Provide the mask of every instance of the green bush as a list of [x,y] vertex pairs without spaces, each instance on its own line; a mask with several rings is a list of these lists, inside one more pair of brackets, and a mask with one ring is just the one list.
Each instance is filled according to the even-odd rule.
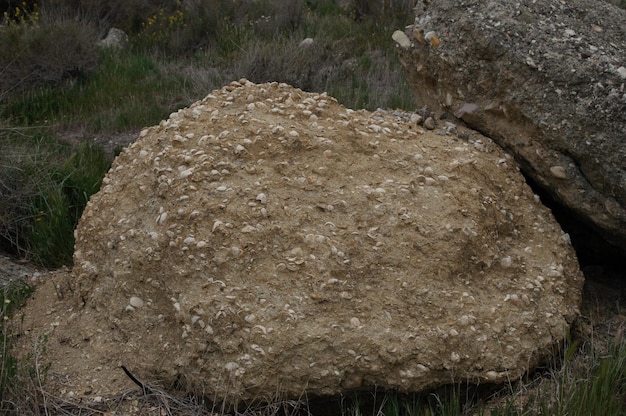
[[[160,7],[158,14],[147,18],[141,33],[131,38],[131,48],[123,51],[102,51],[95,71],[70,83],[35,85],[19,94],[9,94],[0,110],[2,117],[14,124],[33,126],[46,125],[60,130],[78,126],[92,132],[114,133],[157,123],[173,110],[189,104],[233,79],[248,78],[256,82],[279,80],[309,91],[328,92],[350,108],[400,107],[406,109],[414,108],[414,99],[403,77],[390,36],[399,23],[392,18],[370,19],[355,23],[337,3],[325,1],[304,3],[297,0],[280,14],[270,15],[281,3],[276,1],[187,0],[182,2],[155,1],[150,4]],[[305,49],[298,46],[304,37],[314,37],[315,44]],[[46,16],[54,16],[48,2]],[[315,15],[317,8],[325,13]]]
[[[232,61],[232,68],[234,72],[256,83],[269,82],[276,80],[279,75],[279,81],[284,82],[305,90],[311,91],[319,87],[328,74],[324,71],[324,67],[328,60],[319,58],[326,46],[320,42],[305,48],[298,47],[300,40],[288,37],[283,37],[270,43],[259,40],[252,40],[244,44],[243,50],[238,51],[237,58]],[[336,63],[332,61],[331,66]]]
[[98,57],[97,49],[98,29],[88,22],[68,15],[54,19],[37,11],[22,12],[17,20],[5,19],[0,26],[0,93],[0,99],[5,98],[9,92],[30,90],[43,86],[58,86],[91,72],[97,67]]
[[235,78],[246,78],[257,83],[278,80],[307,91],[327,92],[348,108],[375,110],[379,108],[396,108],[411,109],[415,107],[415,98],[405,80],[396,57],[379,50],[364,50],[361,55],[354,55],[348,50],[339,54],[331,39],[317,38],[313,45],[303,48],[298,45],[301,39],[282,37],[270,43],[261,41],[250,41],[231,60],[231,71],[235,74]]
[[99,189],[103,176],[111,165],[101,148],[88,144],[83,144],[75,148],[67,144],[62,144],[52,137],[41,133],[27,133],[5,132],[0,138],[0,221],[0,240],[2,249],[30,258],[34,262],[50,267],[56,267],[71,264],[74,241],[73,231],[90,196]]
[[346,12],[348,10],[335,0],[308,0],[304,3],[309,15],[326,16],[330,15],[334,16],[339,15]]
[[258,37],[269,38],[286,31],[295,29],[300,25],[303,9],[303,0],[292,0],[288,2],[264,0],[258,1],[249,0],[234,2],[230,0],[189,0],[185,1],[177,1],[175,7],[162,7],[144,18],[134,44],[143,50],[157,51],[172,56],[191,56],[199,49],[216,47],[224,53],[233,48],[240,48],[242,44],[240,37],[243,33],[250,33],[251,28]]
[[83,127],[91,132],[116,132],[130,130],[157,123],[171,112],[175,107],[190,104],[190,100],[185,98],[185,80],[181,77],[166,74],[159,66],[160,62],[149,55],[127,51],[106,50],[102,52],[101,62],[96,72],[88,78],[66,86],[36,88],[18,95],[13,95],[0,111],[1,116],[14,124],[30,126],[48,126],[60,129]]

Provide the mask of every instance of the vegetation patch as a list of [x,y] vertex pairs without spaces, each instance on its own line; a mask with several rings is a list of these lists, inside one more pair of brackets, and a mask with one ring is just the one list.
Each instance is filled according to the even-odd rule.
[[13,336],[13,329],[10,320],[16,310],[23,306],[24,302],[34,289],[22,280],[18,279],[5,282],[0,286],[0,414],[4,414],[10,410],[10,402],[14,399],[16,394],[22,394],[16,387],[16,383],[19,377],[20,368],[20,364],[16,358],[11,354],[11,340]]
[[84,143],[77,147],[59,141],[45,131],[25,129],[6,129],[0,133],[0,222],[0,243],[3,251],[26,257],[37,263],[49,267],[57,267],[71,263],[74,242],[73,231],[90,196],[99,190],[102,178],[110,166],[110,161],[100,147]]

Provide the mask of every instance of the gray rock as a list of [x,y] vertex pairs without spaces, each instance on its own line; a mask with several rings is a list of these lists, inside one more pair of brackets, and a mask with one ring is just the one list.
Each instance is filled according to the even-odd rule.
[[432,117],[428,117],[424,122],[424,127],[429,130],[434,130],[434,129],[436,126],[434,119]]
[[122,30],[115,28],[111,28],[105,38],[98,42],[98,45],[104,48],[121,48],[125,46],[128,41],[128,35]]
[[554,199],[597,230],[612,244],[626,251],[626,97],[624,85],[626,54],[626,12],[607,3],[578,0],[563,2],[557,0],[504,2],[482,0],[467,2],[448,0],[428,1],[417,1],[415,23],[405,31],[413,40],[409,49],[398,48],[405,71],[420,103],[453,113],[471,127],[487,135],[513,154],[525,173],[550,193]]
[[421,115],[414,113],[413,112],[410,116],[410,121],[415,124],[419,125],[423,123],[423,118]]
[[445,124],[446,132],[452,134],[456,134],[457,132],[457,127],[454,123],[446,121]]
[[314,39],[312,38],[305,38],[299,43],[299,47],[303,48],[307,48],[313,45],[314,43]]

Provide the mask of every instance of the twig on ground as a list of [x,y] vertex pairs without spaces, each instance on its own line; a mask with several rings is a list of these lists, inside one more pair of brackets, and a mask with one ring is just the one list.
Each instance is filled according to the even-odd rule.
[[145,395],[153,393],[153,390],[137,379],[126,367],[122,365],[121,367],[125,374],[136,384],[140,387],[144,395]]

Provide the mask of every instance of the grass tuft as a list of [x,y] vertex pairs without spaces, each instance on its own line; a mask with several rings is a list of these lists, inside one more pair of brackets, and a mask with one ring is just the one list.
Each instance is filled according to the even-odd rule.
[[84,143],[77,147],[59,141],[44,130],[5,130],[0,137],[0,228],[0,246],[5,251],[26,257],[39,264],[49,267],[57,267],[71,263],[74,242],[73,231],[90,196],[99,189],[103,176],[111,165],[103,149],[91,144]]
[[15,357],[10,353],[12,332],[9,321],[14,312],[21,307],[32,292],[33,288],[23,281],[18,279],[4,282],[0,288],[0,414],[5,414],[10,408],[11,399],[14,391],[19,369],[19,363]]
[[[104,51],[98,71],[91,77],[63,87],[43,87],[32,90],[25,94],[14,97],[4,106],[3,117],[15,124],[33,126],[43,125],[59,130],[74,128],[85,128],[93,133],[125,131],[147,125],[157,124],[161,119],[165,118],[180,101],[179,95],[185,91],[185,80],[179,77],[162,73],[157,59],[145,54],[137,54],[126,51]],[[185,100],[184,105],[190,104]]]
[[614,341],[603,347],[602,342],[589,342],[581,345],[576,341],[568,341],[559,361],[552,364],[550,371],[527,382],[520,382],[504,393],[506,398],[497,406],[489,406],[490,414],[483,407],[479,414],[488,414],[492,416],[529,416],[533,415],[576,416],[601,415],[626,416],[626,342],[623,338],[622,332],[618,330]]

